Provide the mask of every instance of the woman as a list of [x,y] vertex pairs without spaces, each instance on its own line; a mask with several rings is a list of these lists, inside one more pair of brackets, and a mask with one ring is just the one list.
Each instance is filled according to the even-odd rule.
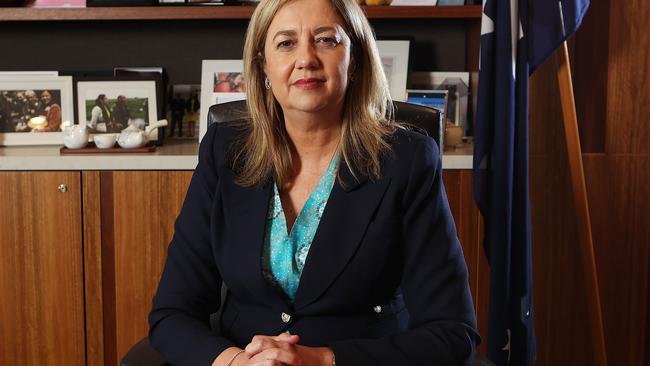
[[61,125],[62,119],[60,106],[54,102],[51,92],[45,89],[41,94],[41,100],[43,104],[43,109],[42,113],[45,117],[48,123],[47,126],[34,131],[45,132],[52,132],[61,131]]
[[[433,139],[399,128],[384,117],[390,98],[369,23],[354,0],[262,0],[251,19],[243,51],[250,119],[237,126],[211,125],[201,144],[199,162],[176,225],[176,231],[149,319],[151,342],[173,365],[462,365],[471,355],[478,341],[465,264],[442,184],[440,155]],[[229,292],[221,316],[219,334],[209,330],[209,315],[219,307],[222,280]]]
[[91,111],[91,118],[88,123],[88,127],[93,131],[100,132],[107,132],[107,128],[108,124],[112,121],[110,109],[108,103],[109,102],[108,97],[104,94],[99,94],[95,101],[95,105]]

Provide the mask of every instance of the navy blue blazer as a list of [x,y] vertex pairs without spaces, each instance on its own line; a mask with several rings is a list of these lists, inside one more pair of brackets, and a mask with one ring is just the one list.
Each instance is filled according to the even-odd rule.
[[[229,147],[238,132],[231,125],[213,124],[200,144],[199,161],[177,221],[165,266],[149,318],[151,342],[172,365],[210,365],[219,353],[231,346],[245,347],[254,335],[276,335],[285,331],[300,335],[302,344],[310,346],[329,346],[335,354],[337,365],[462,365],[469,359],[479,341],[464,259],[442,182],[441,158],[436,144],[431,138],[399,128],[391,137],[392,153],[384,159],[381,178],[375,181],[364,178],[355,181],[346,165],[342,164],[309,252],[294,303],[289,303],[283,293],[263,279],[261,263],[266,217],[272,186],[270,182],[261,187],[245,188],[234,183],[235,174],[228,160]],[[221,329],[218,333],[210,329],[210,315],[220,307],[220,289],[223,280],[229,291],[221,316]]]

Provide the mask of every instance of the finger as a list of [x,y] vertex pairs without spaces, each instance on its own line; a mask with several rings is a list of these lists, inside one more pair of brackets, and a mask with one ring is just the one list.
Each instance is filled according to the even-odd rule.
[[245,353],[251,357],[263,351],[263,346],[262,341],[258,340],[255,340],[250,343],[244,348]]
[[294,335],[284,332],[273,338],[277,341],[286,342],[290,344],[296,344],[298,343],[300,338],[298,335]]
[[267,349],[277,347],[276,341],[272,338],[268,336],[258,336],[253,337],[252,341],[245,347],[245,352],[250,356],[257,354]]
[[298,355],[294,350],[289,350],[278,348],[270,348],[272,349],[267,349],[255,355],[251,360],[252,362],[263,361],[263,360],[280,362],[281,363],[292,366],[298,366],[302,365],[301,359]]
[[287,366],[287,365],[283,363],[278,361],[266,360],[260,360],[262,361],[251,363],[246,363],[246,365],[244,366]]

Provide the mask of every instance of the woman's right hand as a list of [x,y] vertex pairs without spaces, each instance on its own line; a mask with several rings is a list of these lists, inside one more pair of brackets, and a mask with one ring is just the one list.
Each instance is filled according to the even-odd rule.
[[304,364],[302,358],[298,353],[296,347],[299,340],[299,336],[286,333],[282,333],[276,336],[256,335],[246,347],[245,352],[241,355],[246,355],[247,361],[236,365],[249,366],[275,365],[300,366]]
[[277,336],[268,336],[258,335],[253,338],[244,351],[238,354],[241,349],[234,347],[229,348],[223,351],[213,362],[211,366],[224,366],[237,354],[232,363],[231,366],[298,366],[303,365],[302,359],[298,355],[294,346],[299,340],[299,336],[283,333]]

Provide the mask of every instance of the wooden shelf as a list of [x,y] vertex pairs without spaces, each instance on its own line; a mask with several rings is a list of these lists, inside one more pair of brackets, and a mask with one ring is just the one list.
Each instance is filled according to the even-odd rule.
[[[251,6],[159,6],[157,7],[104,7],[82,8],[0,8],[0,22],[13,21],[62,21],[105,20],[174,20],[197,19],[249,19],[255,8]],[[381,6],[363,7],[369,19],[426,19],[430,18],[451,19],[480,19],[482,10],[480,5],[468,6]]]
[[399,19],[403,18],[420,19],[434,18],[445,19],[473,19],[480,20],[482,15],[482,5],[473,5],[471,6],[377,6],[363,7],[369,19]]

